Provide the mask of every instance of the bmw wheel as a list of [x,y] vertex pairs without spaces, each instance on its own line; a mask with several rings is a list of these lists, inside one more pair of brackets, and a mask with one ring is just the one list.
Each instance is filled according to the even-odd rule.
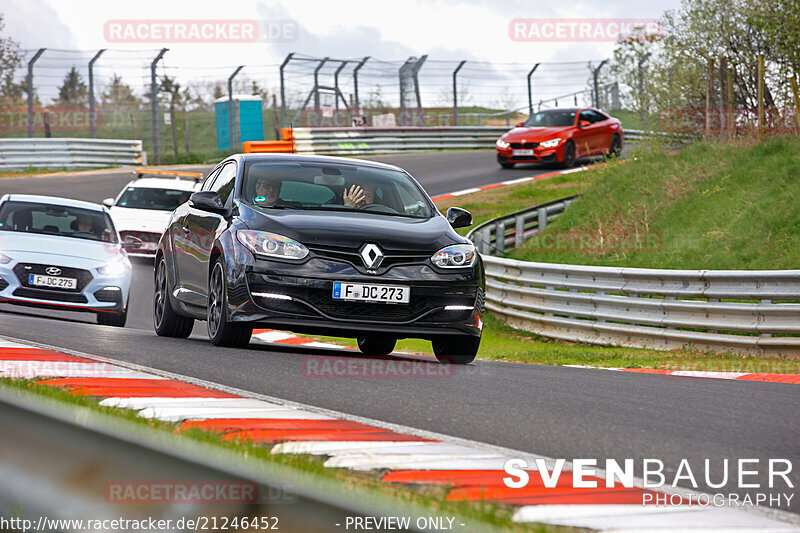
[[161,257],[158,262],[156,273],[154,299],[154,310],[153,314],[154,324],[154,328],[158,336],[181,338],[186,338],[190,335],[193,328],[194,319],[182,316],[175,313],[169,299],[169,290],[167,276],[167,267],[165,258]]
[[576,151],[575,144],[571,140],[566,143],[564,147],[563,155],[563,159],[561,165],[562,168],[570,168],[574,166],[576,161]]
[[207,311],[207,325],[209,337],[214,345],[229,347],[244,347],[249,344],[253,328],[248,324],[237,324],[229,321],[227,314],[227,305],[226,286],[222,260],[218,258],[214,265],[209,282],[209,289]]

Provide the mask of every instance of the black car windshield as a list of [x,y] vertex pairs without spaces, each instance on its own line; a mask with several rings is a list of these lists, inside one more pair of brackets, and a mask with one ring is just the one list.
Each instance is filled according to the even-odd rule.
[[116,204],[118,207],[167,211],[173,211],[182,204],[188,201],[191,191],[143,187],[128,187],[120,197]]
[[534,113],[523,125],[527,127],[561,127],[574,126],[577,112],[573,110],[547,110]]
[[385,215],[419,218],[430,218],[432,211],[429,200],[423,191],[403,172],[385,169],[351,165],[323,164],[312,162],[255,162],[247,163],[242,196],[247,203],[263,208],[351,211]]
[[68,206],[16,201],[7,201],[0,206],[0,231],[32,233],[76,238],[116,244],[118,240],[116,231],[110,218],[105,212]]

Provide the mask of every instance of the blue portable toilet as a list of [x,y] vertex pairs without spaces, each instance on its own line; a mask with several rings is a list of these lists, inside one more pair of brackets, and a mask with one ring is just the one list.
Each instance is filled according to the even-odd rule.
[[215,100],[215,110],[217,141],[218,150],[230,150],[241,151],[241,143],[247,141],[260,141],[264,139],[262,101],[260,96],[254,95],[233,95],[233,106],[238,132],[238,145],[232,147],[230,135],[229,101],[226,96]]

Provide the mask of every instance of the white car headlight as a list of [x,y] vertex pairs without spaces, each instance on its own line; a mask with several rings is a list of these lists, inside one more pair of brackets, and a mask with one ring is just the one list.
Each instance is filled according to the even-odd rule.
[[5,264],[9,263],[12,259],[2,253],[0,253],[0,264]]
[[561,141],[561,138],[555,138],[540,143],[538,144],[542,147],[548,148],[557,146]]
[[496,145],[498,149],[499,148],[504,149],[509,147],[510,145],[509,143],[501,139],[500,139],[496,141]]
[[236,233],[239,241],[256,255],[282,259],[301,260],[305,258],[309,252],[307,248],[299,242],[284,236],[267,232],[251,230],[238,230]]
[[124,258],[120,258],[98,268],[98,272],[102,275],[107,276],[117,276],[121,275],[125,272],[127,260]]
[[458,268],[469,267],[473,265],[476,258],[475,247],[471,244],[463,244],[459,245],[451,245],[441,249],[430,258],[433,264],[441,268]]

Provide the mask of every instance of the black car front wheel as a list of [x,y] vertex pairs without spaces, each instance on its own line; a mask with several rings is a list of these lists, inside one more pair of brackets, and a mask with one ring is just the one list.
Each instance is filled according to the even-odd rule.
[[391,337],[379,336],[366,336],[357,338],[358,347],[361,352],[367,355],[388,355],[394,350],[396,343],[396,339]]
[[249,344],[253,329],[252,325],[244,324],[237,324],[229,321],[227,315],[227,305],[226,286],[222,260],[218,259],[215,263],[210,278],[207,311],[207,325],[209,337],[214,345],[229,347],[244,347]]
[[472,336],[461,335],[455,336],[443,336],[432,341],[433,350],[437,360],[443,363],[456,364],[470,364],[475,358],[479,348],[481,338]]
[[154,325],[154,329],[158,336],[180,338],[187,338],[191,333],[194,323],[194,319],[182,316],[175,313],[169,299],[169,289],[167,277],[167,266],[165,257],[161,257],[157,266],[155,282],[153,315]]

